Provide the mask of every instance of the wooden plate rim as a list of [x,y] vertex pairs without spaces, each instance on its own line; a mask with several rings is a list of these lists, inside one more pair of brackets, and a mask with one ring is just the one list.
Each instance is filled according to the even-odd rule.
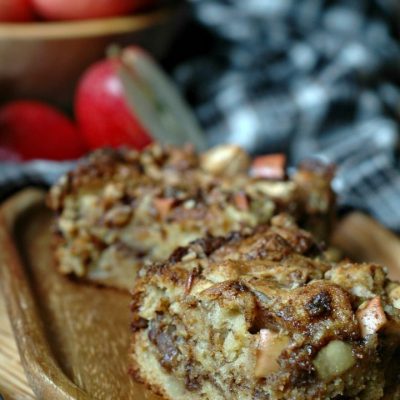
[[92,398],[74,384],[70,380],[62,371],[55,361],[46,339],[43,326],[37,310],[34,297],[14,240],[13,233],[14,227],[20,216],[34,207],[44,203],[45,192],[37,189],[26,189],[12,197],[0,207],[0,283],[23,366],[29,382],[34,392],[39,398],[57,400],[88,400]]

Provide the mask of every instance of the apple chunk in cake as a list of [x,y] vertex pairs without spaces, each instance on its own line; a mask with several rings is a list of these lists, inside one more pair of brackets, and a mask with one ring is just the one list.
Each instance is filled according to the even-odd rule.
[[320,247],[310,234],[297,228],[286,216],[273,217],[271,226],[260,226],[253,231],[234,234],[224,238],[207,238],[193,242],[188,247],[177,249],[167,262],[159,263],[140,271],[133,293],[133,311],[131,360],[133,377],[166,399],[266,399],[270,400],[351,399],[368,400],[387,399],[400,399],[400,366],[398,362],[400,354],[400,285],[389,281],[382,266],[370,264],[354,264],[347,261],[332,263],[325,259]]

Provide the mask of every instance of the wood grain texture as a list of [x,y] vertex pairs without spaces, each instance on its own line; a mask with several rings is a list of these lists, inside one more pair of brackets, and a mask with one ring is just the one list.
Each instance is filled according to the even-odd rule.
[[26,379],[24,371],[20,362],[20,358],[18,353],[16,344],[9,320],[6,310],[4,299],[0,292],[0,393],[4,396],[6,400],[10,399],[15,400],[33,400],[35,397]]

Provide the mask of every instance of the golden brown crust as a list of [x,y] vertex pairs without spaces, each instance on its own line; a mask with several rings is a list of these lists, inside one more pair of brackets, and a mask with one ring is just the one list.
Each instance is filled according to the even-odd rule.
[[[61,179],[51,190],[48,197],[48,204],[57,214],[57,246],[56,255],[61,272],[124,288],[130,288],[137,269],[144,263],[165,259],[176,248],[208,234],[219,235],[267,222],[274,215],[283,210],[288,212],[311,229],[326,235],[331,220],[333,197],[330,187],[331,172],[317,168],[314,174],[308,167],[302,169],[290,180],[280,181],[249,177],[247,173],[248,155],[240,149],[230,146],[209,150],[212,156],[198,155],[189,147],[181,149],[154,145],[140,153],[127,149],[98,151],[90,155],[87,160]],[[308,198],[303,186],[311,190],[312,200]],[[224,170],[217,156],[222,153],[221,159],[227,164]]]
[[[324,256],[323,250],[310,234],[297,228],[289,217],[280,215],[272,219],[272,225],[261,226],[252,231],[233,233],[229,237],[207,238],[195,241],[187,247],[179,249],[166,261],[141,270],[133,292],[132,310],[133,318],[132,362],[136,369],[135,375],[162,393],[166,399],[201,398],[226,398],[226,392],[233,399],[305,399],[352,398],[376,400],[393,390],[393,374],[400,373],[393,355],[400,347],[400,310],[396,305],[398,283],[389,282],[382,267],[369,264],[353,264],[349,262],[331,263]],[[367,307],[374,298],[378,298],[387,322],[373,326],[373,318],[367,321],[372,332],[364,336],[357,310]],[[277,346],[283,344],[275,364],[261,355],[269,345],[264,340],[275,340]],[[352,278],[350,286],[348,272]]]

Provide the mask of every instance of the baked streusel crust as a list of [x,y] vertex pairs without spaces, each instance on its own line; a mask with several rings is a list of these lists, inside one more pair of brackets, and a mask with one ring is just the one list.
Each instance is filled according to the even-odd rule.
[[286,214],[272,217],[271,224],[223,237],[210,237],[198,240],[186,247],[177,249],[167,261],[140,270],[133,293],[132,351],[131,356],[133,377],[164,398],[173,400],[194,399],[266,399],[271,400],[350,399],[371,400],[400,398],[400,284],[388,280],[384,268],[373,264],[355,264],[348,261],[333,263],[327,260],[321,247],[310,234],[298,228]]
[[201,155],[196,154],[190,147],[182,148],[163,147],[156,144],[141,152],[126,149],[98,151],[92,154],[74,170],[65,176],[49,191],[48,204],[57,213],[55,253],[60,272],[121,288],[130,288],[139,267],[146,263],[166,259],[176,248],[208,234],[221,235],[269,221],[272,216],[282,211],[290,213],[302,225],[324,238],[329,230],[333,213],[333,195],[330,187],[331,171],[316,164],[302,165],[291,179],[286,179],[284,169],[270,179],[249,175],[250,157],[242,150],[233,146],[224,146],[212,149]]

